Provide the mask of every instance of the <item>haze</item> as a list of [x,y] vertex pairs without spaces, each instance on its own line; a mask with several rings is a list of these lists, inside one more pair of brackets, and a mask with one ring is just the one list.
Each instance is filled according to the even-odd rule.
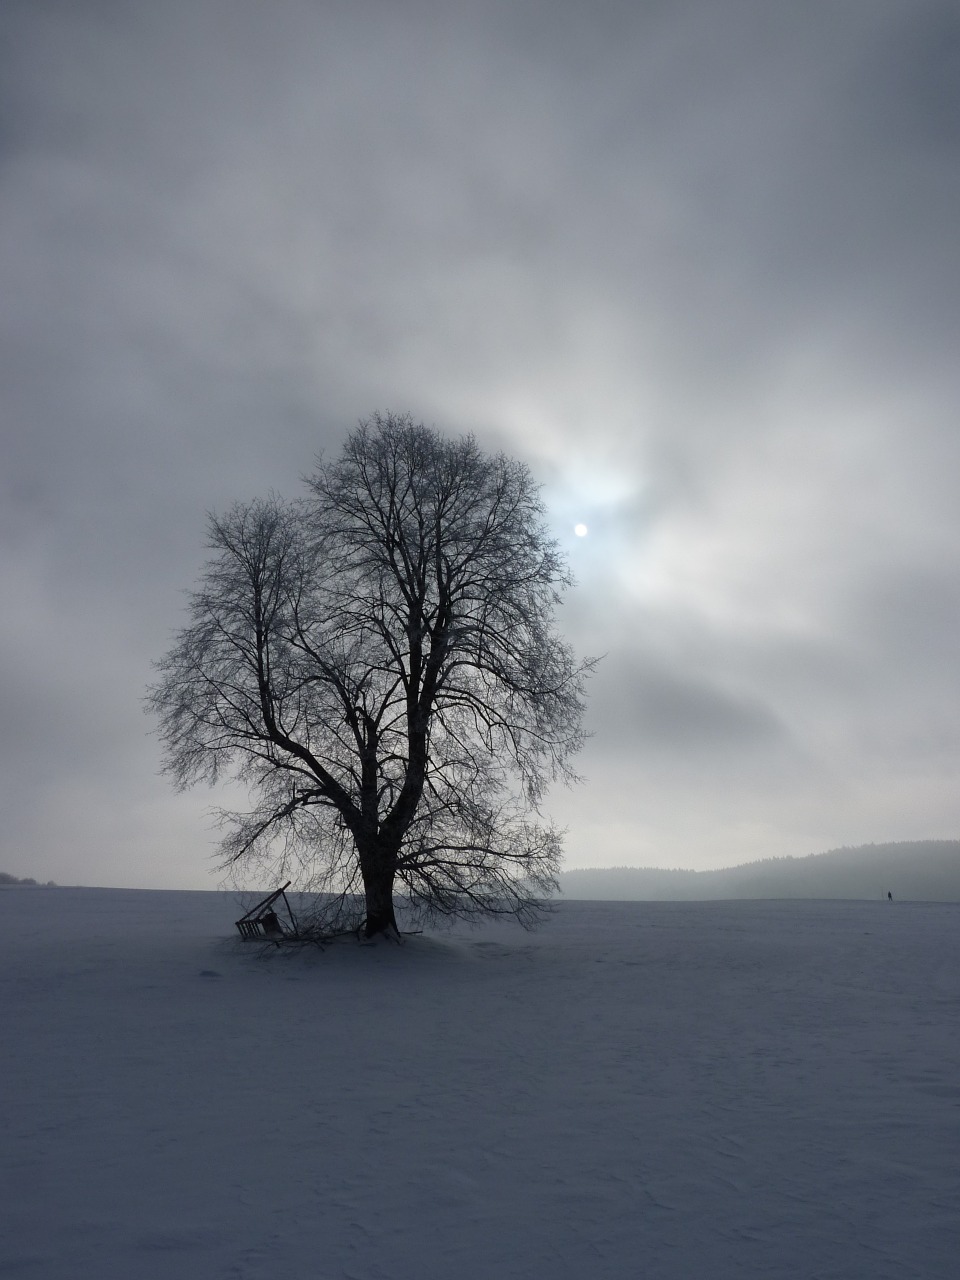
[[66,883],[209,887],[211,793],[173,794],[140,701],[204,558],[204,512],[274,489],[293,497],[318,450],[335,451],[356,420],[376,410],[402,410],[453,435],[465,431],[530,463],[580,583],[564,605],[563,626],[580,652],[606,654],[593,684],[583,786],[551,796],[548,811],[568,826],[568,865],[708,868],[873,841],[956,837],[960,823],[960,433],[959,429],[960,9],[934,0],[618,3],[367,3],[7,0],[0,14],[0,305],[4,399],[0,513],[3,871]]

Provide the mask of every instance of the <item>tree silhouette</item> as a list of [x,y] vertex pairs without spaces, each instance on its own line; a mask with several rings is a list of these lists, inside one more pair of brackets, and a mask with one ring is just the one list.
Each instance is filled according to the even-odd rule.
[[577,661],[554,627],[554,608],[571,577],[556,543],[548,536],[538,489],[523,463],[484,453],[471,436],[452,441],[402,415],[376,415],[352,433],[337,461],[319,462],[305,499],[288,503],[275,497],[236,506],[209,521],[212,558],[190,603],[190,622],[158,665],[160,679],[147,693],[165,748],[164,766],[180,787],[227,776],[245,782],[256,802],[249,813],[224,813],[223,863],[321,892],[320,931],[362,925],[367,936],[396,932],[395,892],[420,916],[507,913],[533,923],[560,867],[561,834],[538,815],[545,786],[555,778],[574,779],[568,760],[582,743],[583,683],[593,663]]

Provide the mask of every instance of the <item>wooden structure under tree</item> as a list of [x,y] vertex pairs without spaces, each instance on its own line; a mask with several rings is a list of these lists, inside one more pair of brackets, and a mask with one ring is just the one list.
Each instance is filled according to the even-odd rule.
[[[282,937],[296,937],[300,931],[285,892],[292,882],[289,881],[260,901],[235,923],[242,938],[249,938],[275,940]],[[289,927],[285,926],[278,916],[273,905],[282,899],[289,921]]]

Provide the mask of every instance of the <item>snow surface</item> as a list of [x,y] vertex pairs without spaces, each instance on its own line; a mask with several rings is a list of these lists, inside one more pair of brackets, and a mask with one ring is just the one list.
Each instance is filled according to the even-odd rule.
[[538,935],[498,925],[390,944],[266,955],[230,936],[238,908],[231,897],[205,893],[12,888],[0,893],[3,1133],[0,1274],[55,1280],[259,1280],[266,1277],[449,1280],[804,1277],[935,1278],[957,1275],[960,1239],[960,906],[881,902],[564,903]]

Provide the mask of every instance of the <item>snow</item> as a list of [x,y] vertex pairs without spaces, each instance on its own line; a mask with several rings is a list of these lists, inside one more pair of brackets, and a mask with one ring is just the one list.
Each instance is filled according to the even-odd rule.
[[226,894],[14,888],[0,892],[0,1007],[3,1011],[0,1274],[52,1280],[258,1280],[280,1276],[369,1280],[611,1280],[940,1277],[954,1276],[960,1240],[960,906],[893,902],[564,903],[537,935],[498,924],[367,947],[350,942],[322,952],[262,952],[231,935],[238,904]]

